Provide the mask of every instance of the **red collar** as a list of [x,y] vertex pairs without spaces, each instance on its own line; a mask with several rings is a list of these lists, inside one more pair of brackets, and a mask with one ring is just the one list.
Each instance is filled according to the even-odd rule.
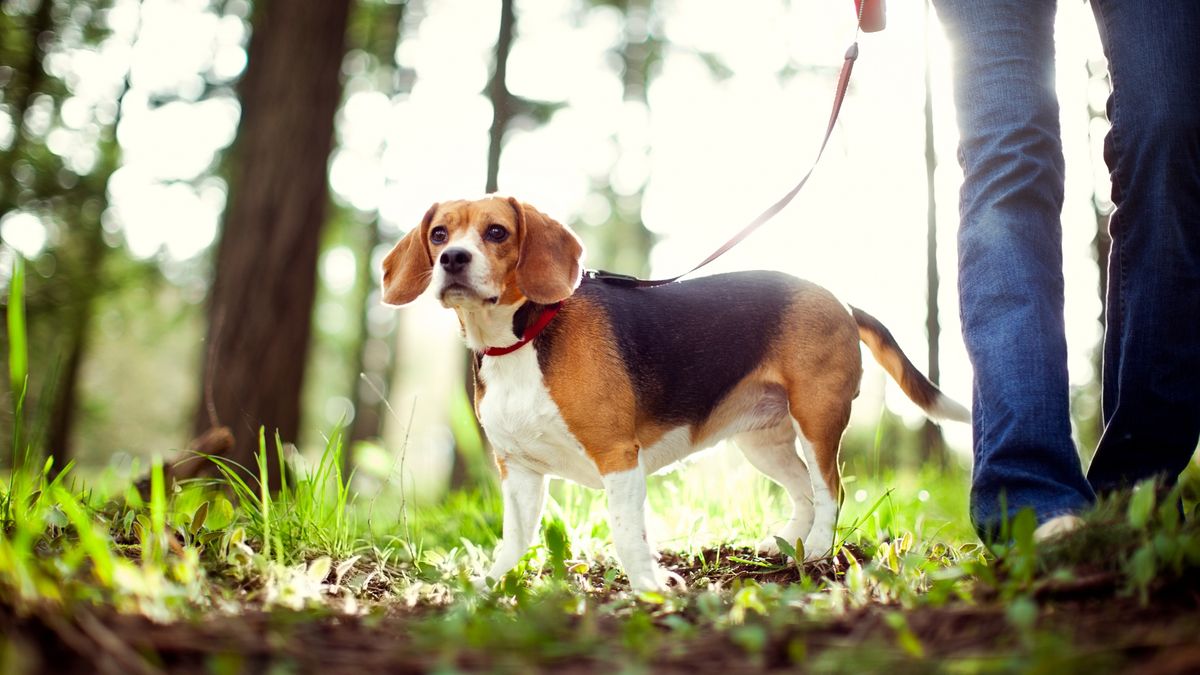
[[521,338],[513,344],[505,347],[487,347],[481,353],[486,356],[501,356],[517,350],[537,337],[548,325],[562,307],[562,301],[544,307],[535,322],[526,328]]

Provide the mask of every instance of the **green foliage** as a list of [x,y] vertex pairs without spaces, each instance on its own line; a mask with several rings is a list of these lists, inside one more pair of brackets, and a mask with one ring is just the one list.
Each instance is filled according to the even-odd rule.
[[[416,508],[357,497],[343,468],[343,431],[335,428],[318,458],[289,457],[281,440],[260,432],[255,479],[215,456],[222,480],[167,484],[160,459],[151,463],[146,497],[132,489],[107,495],[83,485],[68,466],[53,475],[51,462],[14,470],[0,498],[0,592],[15,607],[99,605],[167,621],[260,608],[300,622],[365,614],[377,621],[399,614],[407,617],[400,635],[429,663],[452,669],[481,660],[500,671],[584,664],[601,670],[641,670],[685,662],[693,652],[729,659],[741,668],[805,667],[814,670],[923,670],[948,654],[936,628],[966,611],[1000,625],[1006,638],[959,662],[968,670],[1056,671],[1112,666],[1095,652],[1077,647],[1045,598],[1100,574],[1102,597],[1146,605],[1192,579],[1200,565],[1200,526],[1180,518],[1181,496],[1196,494],[1194,475],[1168,491],[1148,482],[1126,497],[1102,501],[1078,535],[1050,545],[1035,541],[1036,520],[1030,511],[1017,512],[988,551],[965,529],[965,475],[929,470],[913,474],[846,475],[847,493],[832,557],[805,565],[802,543],[776,539],[783,556],[762,557],[745,547],[787,504],[775,488],[758,478],[734,493],[728,472],[697,470],[651,479],[650,502],[670,543],[662,563],[688,579],[689,591],[630,594],[612,554],[601,494],[575,486],[554,485],[546,512],[542,540],[491,592],[475,590],[499,536],[501,503],[492,483]],[[831,640],[845,624],[862,633],[850,650]],[[265,489],[268,466],[283,477],[277,493]]]

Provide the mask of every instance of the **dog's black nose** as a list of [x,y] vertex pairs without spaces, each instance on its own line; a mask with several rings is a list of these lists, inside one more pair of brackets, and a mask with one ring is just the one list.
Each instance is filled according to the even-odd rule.
[[472,259],[472,255],[468,250],[461,248],[449,248],[444,251],[439,258],[439,262],[443,269],[450,274],[454,274],[459,272],[469,264]]

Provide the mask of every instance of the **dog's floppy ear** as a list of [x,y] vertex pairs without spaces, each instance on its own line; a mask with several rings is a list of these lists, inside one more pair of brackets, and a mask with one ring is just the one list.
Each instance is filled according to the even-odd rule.
[[550,304],[564,300],[572,294],[580,279],[583,248],[577,237],[564,226],[530,206],[510,197],[508,201],[516,213],[520,238],[519,256],[515,271],[517,284],[523,294],[532,301],[541,304]]
[[420,225],[407,233],[386,256],[383,261],[382,298],[384,303],[391,305],[403,305],[412,301],[424,291],[430,282],[433,262],[426,243],[431,222],[438,206],[436,202],[426,213]]

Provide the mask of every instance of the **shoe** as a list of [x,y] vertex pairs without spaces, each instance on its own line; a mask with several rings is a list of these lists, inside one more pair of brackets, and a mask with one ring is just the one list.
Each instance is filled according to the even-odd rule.
[[1084,520],[1073,514],[1065,514],[1047,520],[1036,528],[1033,534],[1033,538],[1036,543],[1046,543],[1058,541],[1079,529],[1083,526]]

